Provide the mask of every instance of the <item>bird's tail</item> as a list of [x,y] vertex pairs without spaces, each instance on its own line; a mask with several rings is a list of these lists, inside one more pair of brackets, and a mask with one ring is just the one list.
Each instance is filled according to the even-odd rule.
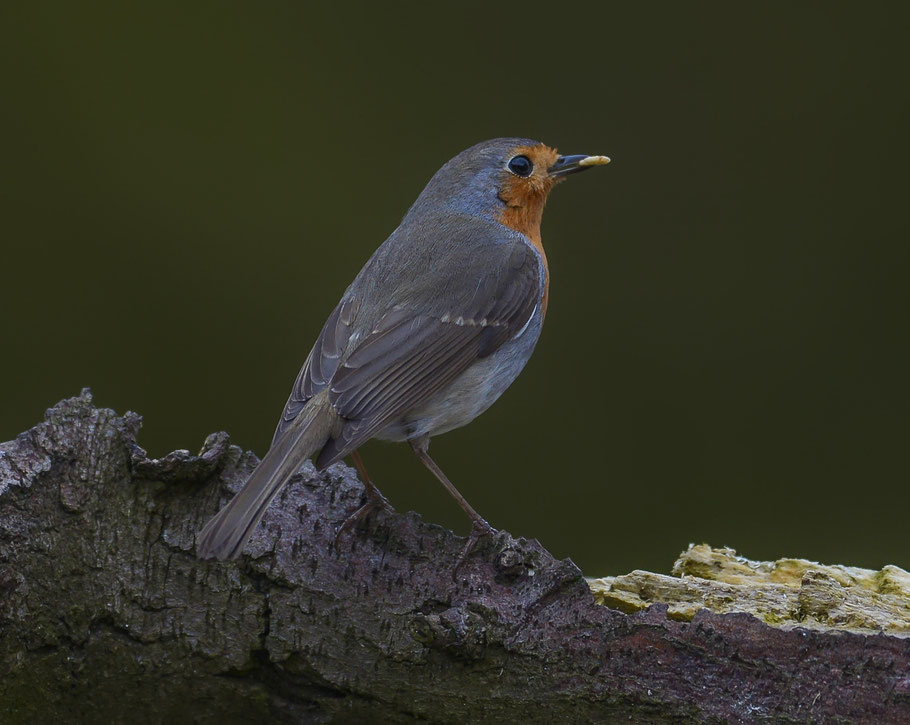
[[337,416],[328,403],[324,392],[310,400],[289,428],[272,446],[241,489],[228,504],[211,519],[197,535],[197,555],[201,558],[232,559],[237,557],[273,499],[305,460],[323,447],[330,435]]

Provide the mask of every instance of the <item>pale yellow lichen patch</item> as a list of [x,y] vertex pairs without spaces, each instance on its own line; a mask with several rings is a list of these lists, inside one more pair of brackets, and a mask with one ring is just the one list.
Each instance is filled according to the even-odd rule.
[[770,625],[787,629],[797,627],[824,630],[835,629],[866,633],[881,632],[893,635],[910,637],[910,573],[890,565],[878,571],[838,565],[824,565],[806,560],[789,558],[771,562],[752,561],[739,556],[731,548],[713,549],[706,545],[691,545],[676,562],[671,576],[639,571],[627,575],[588,580],[597,602],[627,612],[636,612],[656,602],[666,603],[671,619],[689,620],[702,608],[719,613],[743,612],[752,614]]
[[614,577],[606,577],[599,579],[589,579],[588,582],[595,596],[597,603],[628,613],[632,613],[645,608],[648,604],[636,594],[613,588]]
[[910,591],[910,573],[898,567],[891,565],[887,565],[880,571],[875,573],[875,585],[878,591],[885,594],[893,594],[907,596]]

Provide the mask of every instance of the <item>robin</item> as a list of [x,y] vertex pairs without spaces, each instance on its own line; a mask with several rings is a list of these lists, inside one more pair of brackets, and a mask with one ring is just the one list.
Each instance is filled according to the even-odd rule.
[[318,471],[351,455],[365,485],[366,503],[347,518],[339,533],[377,509],[392,509],[366,473],[357,449],[371,438],[408,442],[416,455],[449,491],[473,522],[465,553],[477,538],[495,531],[468,503],[428,454],[430,437],[466,425],[496,401],[523,369],[536,345],[547,310],[549,271],[540,231],[543,210],[550,190],[569,175],[610,162],[606,156],[564,155],[537,141],[515,138],[487,140],[460,153],[436,172],[396,229],[368,260],[326,321],[295,382],[269,450],[240,491],[198,534],[197,551],[202,558],[236,558],[273,499],[305,460],[314,455]]

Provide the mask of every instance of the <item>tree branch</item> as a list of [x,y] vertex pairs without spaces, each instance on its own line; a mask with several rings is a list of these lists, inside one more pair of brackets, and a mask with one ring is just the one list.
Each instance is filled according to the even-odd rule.
[[910,722],[910,640],[896,636],[774,628],[748,614],[716,614],[702,608],[669,618],[665,602],[631,613],[599,605],[578,568],[569,560],[557,561],[537,542],[501,535],[480,543],[456,575],[452,569],[464,540],[411,514],[379,513],[334,546],[335,527],[360,503],[363,489],[352,471],[339,463],[320,475],[308,463],[275,502],[239,562],[201,562],[193,556],[194,533],[243,482],[257,461],[221,434],[210,435],[198,457],[181,450],[153,460],[135,443],[140,417],[96,408],[86,392],[49,410],[45,421],[0,449],[0,722],[161,720],[323,722],[329,721],[546,722],[806,721]]

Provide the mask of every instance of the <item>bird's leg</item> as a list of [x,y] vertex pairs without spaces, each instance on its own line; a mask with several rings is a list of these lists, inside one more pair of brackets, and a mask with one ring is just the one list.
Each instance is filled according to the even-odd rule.
[[481,537],[495,534],[496,530],[492,528],[488,522],[482,518],[459,492],[440,468],[428,454],[429,436],[425,435],[410,440],[409,442],[416,456],[437,478],[444,486],[450,494],[458,503],[472,521],[472,529],[469,535],[467,543],[456,561],[455,570],[457,571],[461,564],[466,558],[475,544]]
[[394,511],[393,507],[374,484],[373,484],[360,455],[356,449],[351,455],[361,480],[364,486],[367,499],[366,503],[349,515],[339,528],[335,537],[336,542],[343,533],[355,526],[371,513],[377,510]]
[[353,460],[365,489],[365,493],[368,499],[368,502],[372,502],[377,508],[382,508],[391,511],[393,508],[385,497],[373,483],[366,469],[358,450],[351,452]]

